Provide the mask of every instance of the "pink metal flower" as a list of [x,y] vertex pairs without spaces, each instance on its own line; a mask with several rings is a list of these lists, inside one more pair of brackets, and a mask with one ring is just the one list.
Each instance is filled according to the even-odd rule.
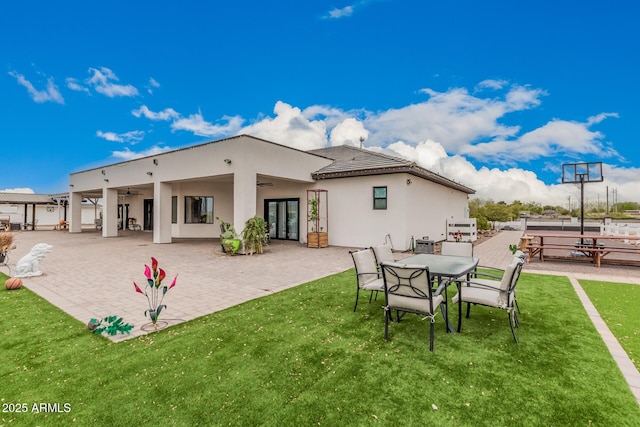
[[136,291],[137,292],[143,294],[144,294],[144,293],[138,285],[134,282],[133,283],[135,287]]
[[170,289],[175,286],[177,279],[178,276],[176,275],[169,287],[168,289]]
[[149,266],[145,265],[145,269],[144,274],[147,279],[151,279],[152,278],[151,269],[150,270]]

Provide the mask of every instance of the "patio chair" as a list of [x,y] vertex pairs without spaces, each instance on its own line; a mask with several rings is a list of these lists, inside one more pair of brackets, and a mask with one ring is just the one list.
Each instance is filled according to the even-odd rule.
[[350,251],[354,263],[356,274],[356,283],[357,287],[356,298],[354,309],[355,313],[358,302],[360,290],[371,291],[369,302],[371,302],[374,292],[376,295],[376,300],[378,291],[383,291],[384,287],[384,283],[377,268],[373,251],[369,249],[364,249],[356,251]]
[[[506,270],[489,266],[478,266],[477,268],[490,270],[496,274],[476,270],[473,274],[473,277],[500,281],[503,277]],[[514,261],[519,259],[525,262],[528,254],[525,252],[520,250],[516,250],[510,262],[514,262]],[[521,315],[521,311],[516,297],[515,290],[514,291],[513,298],[517,310]],[[469,312],[469,305],[467,309]],[[470,285],[473,286],[473,283]],[[468,311],[467,316],[468,318]]]
[[[452,302],[461,304],[467,303],[467,313],[466,317],[469,318],[469,309],[471,304],[497,308],[506,310],[514,340],[517,344],[518,342],[514,327],[518,327],[519,323],[515,308],[516,303],[515,296],[515,290],[524,261],[515,255],[500,280],[484,279],[475,277],[465,281],[461,281],[461,286],[459,292],[453,297]],[[459,304],[458,321],[458,333],[461,329],[462,313],[462,308]]]
[[441,255],[463,256],[468,257],[473,257],[473,243],[469,242],[458,242],[444,241],[441,245]]
[[382,263],[385,295],[385,324],[384,339],[388,340],[388,330],[389,322],[392,318],[392,309],[397,311],[397,322],[407,313],[414,313],[430,320],[430,329],[429,333],[430,345],[430,351],[433,351],[434,343],[434,326],[437,310],[443,300],[440,287],[435,292],[432,288],[433,280],[428,267],[395,263]]
[[395,262],[391,246],[386,244],[375,246],[371,248],[374,254],[375,260],[378,267],[378,271],[380,271],[380,266],[383,262],[386,263],[391,263]]

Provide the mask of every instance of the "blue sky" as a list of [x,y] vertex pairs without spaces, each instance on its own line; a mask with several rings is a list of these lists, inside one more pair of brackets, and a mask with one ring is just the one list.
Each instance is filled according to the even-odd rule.
[[358,144],[361,136],[367,148],[409,158],[430,169],[476,189],[479,197],[510,201],[515,199],[563,205],[580,193],[575,185],[559,184],[562,163],[603,161],[605,182],[586,186],[587,199],[605,201],[607,187],[617,190],[618,200],[640,201],[638,190],[640,154],[636,148],[636,126],[640,121],[640,85],[636,82],[640,73],[640,7],[635,1],[541,1],[537,2],[475,1],[436,2],[421,0],[177,2],[153,1],[90,3],[82,1],[25,1],[0,4],[0,130],[6,171],[0,177],[0,189],[52,193],[68,191],[68,173],[244,133],[302,149],[344,144]]

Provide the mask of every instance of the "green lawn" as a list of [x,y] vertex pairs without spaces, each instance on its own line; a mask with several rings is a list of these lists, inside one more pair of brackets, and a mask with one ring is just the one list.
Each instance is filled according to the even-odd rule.
[[[370,304],[364,299],[354,314],[354,274],[351,270],[184,323],[160,332],[115,344],[88,332],[85,326],[26,289],[0,292],[1,398],[4,410],[11,404],[27,404],[27,413],[2,412],[2,425],[54,426],[67,425],[92,426],[158,425],[203,426],[232,425],[242,426],[379,425],[416,426],[580,426],[640,426],[640,408],[566,278],[522,273],[517,295],[522,311],[518,346],[513,341],[505,312],[474,306],[470,319],[464,319],[462,334],[445,334],[442,317],[437,318],[434,353],[429,352],[428,323],[411,314],[390,326],[390,341],[383,341],[382,299]],[[33,412],[33,403],[60,403],[60,413]],[[63,404],[68,403],[70,411],[65,413]]]
[[605,322],[634,364],[640,370],[640,316],[637,311],[640,306],[640,285],[581,280],[581,285]]

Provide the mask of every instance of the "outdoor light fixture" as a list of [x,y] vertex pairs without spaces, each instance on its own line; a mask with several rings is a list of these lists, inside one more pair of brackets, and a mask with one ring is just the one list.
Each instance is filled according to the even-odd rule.
[[109,180],[105,178],[104,180],[105,182],[109,182]]
[[128,196],[132,195],[131,194],[130,190],[128,187],[126,194]]
[[151,176],[154,174],[150,171],[146,172],[147,174],[147,175]]
[[231,159],[227,159],[229,158],[225,159],[224,158],[224,162],[227,164],[231,164],[232,163]]
[[407,179],[406,182],[407,186],[408,185],[412,184],[412,180],[411,179]]
[[158,160],[157,159],[153,159],[153,164],[157,166],[158,164]]
[[102,175],[106,175],[105,171],[103,170],[101,171]]

